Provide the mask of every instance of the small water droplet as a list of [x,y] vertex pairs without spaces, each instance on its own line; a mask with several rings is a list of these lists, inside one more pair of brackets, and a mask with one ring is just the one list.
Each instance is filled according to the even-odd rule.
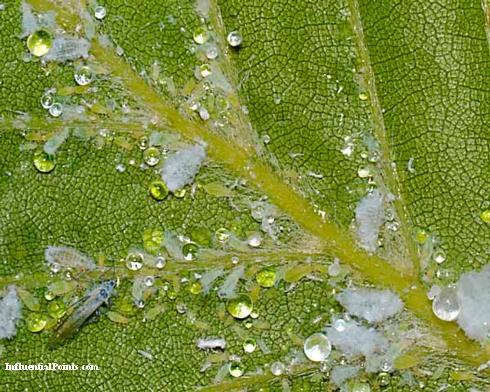
[[427,240],[429,236],[429,235],[426,230],[419,228],[418,227],[415,233],[415,240],[418,244],[423,245]]
[[182,252],[186,260],[191,261],[196,259],[199,248],[196,243],[190,242],[185,244],[184,244],[182,248]]
[[129,270],[136,271],[141,269],[143,265],[144,259],[143,255],[140,253],[135,252],[133,253],[129,253],[126,258],[126,266]]
[[333,326],[338,332],[342,332],[344,331],[346,327],[346,323],[344,319],[338,319],[334,321]]
[[156,180],[152,182],[151,182],[149,186],[149,192],[150,194],[155,200],[160,201],[164,200],[167,196],[169,192],[166,183],[161,180]]
[[94,10],[94,15],[96,19],[100,20],[104,19],[107,13],[106,8],[102,6],[96,6]]
[[250,247],[255,248],[260,247],[260,246],[262,242],[262,238],[260,234],[258,233],[254,233],[248,238],[247,242]]
[[60,319],[66,312],[66,306],[62,300],[61,299],[57,299],[50,302],[47,307],[48,313],[50,316],[56,319]]
[[264,143],[265,144],[269,144],[271,141],[271,137],[269,135],[265,134],[266,135],[263,135],[262,139]]
[[488,209],[483,211],[482,211],[480,215],[481,220],[486,223],[490,223],[490,209]]
[[144,150],[148,148],[149,144],[149,140],[148,136],[144,135],[145,136],[141,136],[138,140],[138,147],[142,150]]
[[179,314],[185,314],[187,311],[187,306],[183,303],[179,303],[176,305],[176,309]]
[[120,173],[123,173],[126,169],[127,168],[123,165],[125,164],[119,164],[117,165],[116,166],[116,171]]
[[243,41],[243,37],[241,35],[238,31],[233,31],[228,34],[227,39],[228,44],[233,47],[237,47],[241,45]]
[[253,310],[253,304],[252,300],[249,295],[245,294],[241,294],[236,297],[230,300],[227,305],[227,310],[234,318],[241,319],[247,318]]
[[443,263],[446,259],[446,255],[444,251],[442,249],[438,249],[440,250],[435,251],[433,255],[433,258],[435,262],[439,264]]
[[331,350],[331,345],[326,335],[319,333],[315,333],[307,338],[304,343],[304,353],[308,359],[314,362],[322,362],[326,360],[330,354]]
[[189,289],[190,293],[196,295],[200,294],[202,290],[202,284],[199,282],[197,281],[192,283]]
[[53,156],[51,155],[46,154],[43,150],[39,151],[34,154],[33,163],[35,167],[39,172],[44,173],[48,173],[52,171],[55,167],[55,161]]
[[61,103],[53,103],[49,108],[48,110],[50,115],[54,117],[60,117],[63,111],[63,108]]
[[256,347],[256,342],[254,339],[250,338],[249,338],[245,340],[243,344],[243,349],[245,353],[251,353],[255,351]]
[[194,32],[193,36],[193,40],[198,44],[203,44],[207,42],[210,36],[208,31],[203,27],[198,27]]
[[160,160],[160,151],[155,147],[151,147],[147,149],[146,149],[143,154],[143,158],[145,162],[148,166],[153,166],[157,165]]
[[258,272],[256,276],[256,280],[259,285],[264,288],[269,288],[274,286],[276,277],[276,272],[274,269],[270,268],[265,268]]
[[208,64],[202,64],[199,68],[200,75],[205,78],[211,75],[212,74],[212,70],[210,65]]
[[166,263],[166,260],[164,256],[157,256],[155,262],[155,267],[159,269],[165,268],[164,267]]
[[358,176],[361,178],[367,178],[371,176],[371,174],[369,168],[365,167],[363,168],[359,168],[358,171]]
[[224,243],[228,241],[230,238],[230,232],[225,228],[221,228],[217,230],[215,234],[216,238],[220,243]]
[[366,93],[360,93],[359,95],[359,99],[363,101],[366,101],[368,98],[368,94]]
[[155,282],[155,278],[152,276],[147,276],[144,278],[144,282],[145,286],[150,287],[152,287],[153,286]]
[[34,332],[34,333],[42,331],[45,327],[47,323],[47,317],[39,313],[31,313],[26,317],[27,328],[30,332]]
[[43,56],[47,54],[51,48],[53,43],[53,39],[52,35],[48,32],[44,30],[38,30],[30,35],[27,40],[27,45],[28,49],[32,55],[39,57]]
[[91,83],[93,79],[93,72],[90,67],[86,66],[83,66],[75,70],[74,77],[74,78],[77,84],[83,86],[87,85]]
[[45,93],[41,98],[41,106],[45,109],[49,109],[54,103],[54,99],[53,95],[49,93]]
[[270,370],[273,375],[278,376],[282,375],[285,371],[286,369],[285,365],[281,362],[279,361],[275,361],[277,362],[272,363],[270,367]]
[[244,373],[244,369],[241,363],[237,362],[234,362],[229,365],[229,374],[234,377],[241,377]]
[[62,266],[58,263],[56,262],[52,262],[54,263],[51,263],[51,267],[50,268],[53,273],[58,273],[60,271],[61,267]]
[[434,298],[432,305],[432,309],[435,315],[440,319],[446,321],[452,321],[456,320],[460,312],[461,308],[460,302],[458,297],[457,292],[454,287],[447,287],[442,289],[440,293]]
[[215,45],[209,45],[206,49],[206,57],[211,60],[215,59],[217,58],[219,54],[218,49]]
[[205,121],[209,119],[210,117],[209,111],[204,107],[200,107],[199,110],[199,115],[201,119]]
[[145,306],[145,302],[142,300],[137,300],[135,303],[136,307],[140,309],[144,308]]
[[174,197],[179,198],[184,198],[184,197],[186,193],[186,189],[182,188],[174,191],[173,192]]

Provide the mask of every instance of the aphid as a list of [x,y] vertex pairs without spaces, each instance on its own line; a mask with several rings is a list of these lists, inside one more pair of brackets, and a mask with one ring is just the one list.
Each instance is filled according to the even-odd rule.
[[198,339],[196,344],[199,349],[204,350],[210,350],[219,349],[224,350],[226,347],[226,343],[225,339],[221,338],[200,338],[202,339]]
[[62,246],[48,246],[45,251],[45,259],[48,265],[58,264],[64,267],[69,268],[73,268],[80,271],[89,270],[93,270],[96,266],[94,261],[89,257],[75,249],[70,247]]
[[110,296],[111,296],[116,285],[116,281],[112,279],[111,280],[105,281],[89,291],[84,298],[82,298],[81,303],[64,321],[50,338],[49,343],[50,348],[55,348],[65,340],[75,334],[92,314],[104,303],[106,303]]

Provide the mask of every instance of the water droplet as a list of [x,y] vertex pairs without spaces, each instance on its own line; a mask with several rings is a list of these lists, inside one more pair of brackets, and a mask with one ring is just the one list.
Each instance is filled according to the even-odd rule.
[[264,288],[269,288],[273,286],[274,286],[275,281],[276,277],[276,272],[274,269],[270,268],[265,268],[258,272],[256,276],[256,280],[259,285]]
[[220,243],[224,243],[228,241],[230,237],[230,235],[229,231],[225,228],[221,228],[217,230],[215,234],[216,238]]
[[48,32],[44,30],[38,30],[30,35],[27,40],[27,45],[28,49],[32,55],[39,57],[44,55],[48,53],[51,48],[53,43],[53,39],[52,35]]
[[334,321],[333,326],[338,332],[342,332],[344,331],[346,327],[346,323],[344,319],[338,319]]
[[50,316],[56,319],[60,319],[66,312],[66,306],[62,300],[60,299],[56,299],[48,304],[47,309]]
[[490,209],[488,209],[483,211],[482,211],[480,215],[481,220],[486,223],[490,223]]
[[359,99],[363,101],[366,101],[368,98],[368,94],[366,93],[360,93],[359,95]]
[[198,44],[203,44],[207,42],[209,38],[209,33],[206,29],[202,27],[198,27],[195,31],[193,35],[193,40]]
[[161,180],[156,180],[152,182],[151,182],[149,186],[149,190],[150,194],[155,200],[160,201],[164,200],[167,196],[169,192],[166,183]]
[[210,76],[212,74],[212,70],[210,65],[208,64],[202,64],[199,68],[200,75],[205,78],[206,77]]
[[418,244],[423,245],[427,240],[429,236],[429,235],[426,230],[419,228],[416,231],[415,236],[415,240]]
[[145,306],[145,302],[142,300],[137,300],[135,303],[136,307],[140,309],[144,308]]
[[144,150],[148,148],[149,144],[149,138],[146,136],[141,136],[138,140],[138,145],[141,150]]
[[184,244],[182,248],[182,252],[184,256],[185,259],[189,261],[195,260],[198,252],[199,248],[196,243],[190,242],[185,244]]
[[55,297],[54,293],[52,291],[48,290],[46,292],[45,290],[44,296],[47,301],[52,301]]
[[158,256],[155,260],[155,267],[159,269],[165,268],[164,267],[166,263],[166,260],[164,256]]
[[48,173],[52,171],[55,167],[55,163],[54,156],[46,154],[43,150],[39,151],[34,154],[33,163],[35,167],[39,172],[44,173]]
[[314,362],[322,362],[326,360],[330,354],[331,350],[331,345],[326,335],[319,333],[315,333],[307,338],[304,343],[304,353],[308,359]]
[[243,344],[243,349],[245,353],[251,353],[255,351],[256,347],[256,342],[254,339],[250,338],[249,338],[245,340]]
[[269,135],[265,134],[266,135],[263,135],[262,139],[264,144],[269,144],[271,141],[271,137]]
[[228,34],[227,39],[228,44],[233,47],[237,47],[241,45],[243,41],[243,37],[241,35],[238,31],[233,31]]
[[149,228],[151,229],[146,229],[143,233],[143,245],[145,250],[151,253],[157,253],[163,245],[165,241],[165,235],[163,230],[157,229],[153,229]]
[[177,293],[174,289],[171,289],[167,290],[167,297],[171,300],[175,300],[177,297]]
[[215,45],[209,45],[206,49],[206,57],[211,60],[215,59],[217,58],[219,54],[218,49]]
[[100,20],[104,19],[107,13],[106,8],[102,6],[96,6],[94,10],[94,15],[96,19]]
[[143,255],[140,253],[134,252],[136,253],[129,253],[126,258],[126,266],[129,270],[136,271],[141,269],[143,265],[144,259]]
[[202,289],[202,284],[199,282],[197,281],[192,283],[189,289],[190,293],[196,295],[201,293]]
[[384,372],[380,373],[379,373],[378,377],[378,381],[380,386],[385,386],[389,385],[390,381],[390,377],[388,373]]
[[27,328],[30,332],[34,332],[34,333],[42,331],[45,327],[47,323],[47,317],[41,314],[37,313],[31,313],[26,317]]
[[229,365],[229,374],[234,377],[240,377],[243,375],[244,371],[244,369],[241,363],[237,362],[234,362]]
[[145,163],[149,166],[153,166],[157,165],[160,160],[160,151],[155,147],[150,147],[144,151],[143,156]]
[[209,119],[210,117],[209,111],[204,107],[200,107],[199,110],[199,115],[201,119],[205,121]]
[[146,276],[143,281],[146,287],[151,287],[153,286],[155,282],[155,278],[152,276]]
[[87,85],[91,83],[93,79],[93,72],[90,67],[86,66],[83,66],[75,70],[74,77],[74,78],[77,84],[83,86]]
[[48,111],[50,115],[54,117],[60,117],[63,111],[63,107],[61,103],[54,103],[49,107]]
[[126,169],[127,168],[123,165],[125,164],[119,164],[117,165],[116,166],[116,171],[120,173],[123,173]]
[[278,376],[282,375],[285,371],[286,369],[285,365],[281,362],[279,361],[275,361],[277,362],[272,363],[270,367],[270,370],[273,375]]
[[359,168],[358,171],[358,176],[361,178],[367,178],[371,176],[371,174],[369,168],[365,167],[363,168]]
[[435,315],[440,319],[446,321],[452,321],[456,320],[460,312],[461,308],[460,302],[458,297],[457,292],[454,287],[447,287],[442,289],[440,293],[434,298],[432,305],[432,309]]
[[58,263],[56,262],[52,262],[50,267],[51,271],[56,274],[57,273],[60,271],[61,267],[62,266]]
[[187,312],[187,306],[183,303],[179,303],[176,305],[176,309],[179,314],[183,314]]
[[389,372],[393,370],[393,363],[388,360],[383,360],[382,365],[381,363],[380,369],[384,372]]
[[250,247],[256,248],[260,246],[262,242],[262,239],[260,234],[258,233],[254,233],[248,238],[247,242]]
[[440,250],[435,251],[433,255],[433,258],[435,262],[439,264],[443,263],[446,259],[446,255],[444,251],[442,249],[438,249]]
[[185,194],[186,194],[186,190],[183,188],[179,189],[178,189],[174,191],[173,190],[173,195],[177,198],[184,198]]
[[46,93],[41,97],[41,106],[45,109],[49,109],[54,103],[54,98],[52,94]]
[[241,294],[236,297],[230,300],[227,305],[227,309],[230,314],[235,318],[239,319],[243,319],[249,316],[253,309],[253,304],[252,300],[249,295],[245,294]]

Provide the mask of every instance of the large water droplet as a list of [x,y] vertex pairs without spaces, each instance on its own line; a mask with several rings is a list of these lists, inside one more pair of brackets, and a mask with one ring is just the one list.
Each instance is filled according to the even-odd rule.
[[461,309],[461,305],[458,297],[456,289],[452,287],[447,287],[442,289],[440,293],[435,297],[432,304],[432,308],[435,315],[440,319],[446,321],[452,321],[456,320],[459,314]]
[[190,242],[185,244],[184,244],[182,248],[182,252],[186,260],[191,261],[196,259],[199,248],[196,243]]
[[48,53],[51,48],[53,43],[53,39],[52,35],[48,32],[44,30],[38,30],[30,35],[27,40],[27,46],[30,52],[35,56],[39,57],[44,55]]
[[238,362],[234,362],[229,365],[229,374],[234,377],[240,377],[242,376],[244,372],[244,368],[242,364]]
[[253,309],[253,304],[252,300],[249,295],[245,294],[241,294],[236,297],[232,299],[228,302],[227,309],[230,314],[235,318],[239,319],[243,319],[249,316]]
[[37,313],[32,313],[28,315],[26,319],[27,329],[32,332],[38,332],[42,331],[45,327],[47,323],[47,319],[44,315]]
[[326,335],[319,333],[315,333],[307,338],[304,343],[304,353],[308,359],[314,362],[322,362],[326,360],[330,354],[331,350],[331,345]]
[[129,253],[127,257],[126,258],[126,266],[129,270],[136,271],[141,269],[143,265],[144,259],[143,255],[139,253],[135,252],[136,253]]

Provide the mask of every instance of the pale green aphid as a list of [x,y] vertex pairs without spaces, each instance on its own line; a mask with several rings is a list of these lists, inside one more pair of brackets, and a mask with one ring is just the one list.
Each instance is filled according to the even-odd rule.
[[108,280],[91,289],[81,301],[81,304],[77,306],[73,312],[67,317],[50,338],[49,343],[49,347],[53,349],[75,334],[85,322],[102,304],[106,302],[112,294],[116,284],[116,280]]

